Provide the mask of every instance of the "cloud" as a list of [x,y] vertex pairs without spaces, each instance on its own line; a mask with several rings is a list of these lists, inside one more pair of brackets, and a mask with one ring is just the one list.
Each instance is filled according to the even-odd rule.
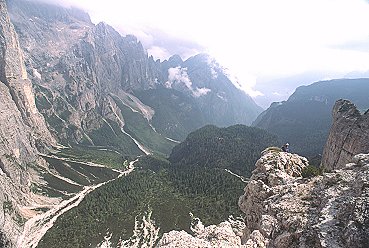
[[192,90],[193,94],[195,97],[199,97],[205,95],[210,92],[211,92],[211,89],[203,87],[204,88],[197,88],[194,90]]
[[369,37],[364,38],[366,39],[359,40],[349,41],[342,44],[332,46],[332,48],[337,49],[348,50],[362,52],[366,52],[366,54],[369,50]]
[[192,86],[192,83],[187,73],[187,68],[183,68],[179,66],[177,67],[168,69],[168,81],[164,85],[168,88],[172,88],[173,86],[183,88],[183,87],[191,92],[191,94],[195,97],[199,97],[205,95],[211,91],[211,89],[205,88],[197,88],[196,86],[195,90]]
[[153,46],[148,49],[147,50],[148,54],[153,56],[156,59],[162,59],[169,58],[171,55],[166,48],[163,47]]
[[[122,28],[118,28],[120,29],[122,34],[126,34],[131,33],[136,36],[142,41],[143,45],[147,50],[149,54],[153,56],[156,59],[164,60],[176,54],[181,56],[184,60],[194,55],[206,51],[205,47],[193,41],[183,38],[176,37],[161,30],[157,29],[148,29],[143,32],[152,38],[149,40],[144,38],[142,34],[136,30],[125,30],[123,26]],[[164,53],[157,53],[158,50],[167,51]]]
[[222,70],[224,75],[226,75],[231,82],[232,82],[235,87],[243,91],[252,97],[263,96],[263,93],[257,90],[252,89],[256,84],[256,79],[255,77],[251,75],[245,74],[242,75],[243,77],[241,81],[230,69],[223,67]]

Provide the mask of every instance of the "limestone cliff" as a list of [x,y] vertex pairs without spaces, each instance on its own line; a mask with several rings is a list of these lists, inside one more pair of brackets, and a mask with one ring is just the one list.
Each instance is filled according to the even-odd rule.
[[245,188],[245,194],[239,198],[239,206],[246,216],[245,221],[246,227],[244,231],[243,241],[246,247],[358,247],[367,247],[369,227],[369,183],[369,154],[356,155],[353,159],[353,163],[349,164],[343,169],[309,179],[300,178],[301,169],[308,165],[306,159],[297,155],[280,152],[267,152],[258,161],[250,181]]
[[349,162],[355,154],[362,153],[369,153],[369,111],[367,111],[363,114],[360,113],[354,104],[347,100],[338,100],[333,108],[333,122],[323,154],[322,165],[324,168],[331,169],[341,168],[345,166],[345,164]]
[[34,164],[45,165],[45,161],[38,157],[38,150],[54,144],[54,140],[47,128],[44,119],[35,106],[35,100],[30,80],[28,79],[24,64],[22,52],[20,48],[17,35],[9,18],[5,1],[1,0],[0,3],[0,231],[2,234],[0,238],[0,244],[10,246],[15,243],[17,236],[20,232],[24,220],[18,210],[18,204],[25,204],[31,200],[29,196],[30,192],[31,176],[31,172],[30,168]]

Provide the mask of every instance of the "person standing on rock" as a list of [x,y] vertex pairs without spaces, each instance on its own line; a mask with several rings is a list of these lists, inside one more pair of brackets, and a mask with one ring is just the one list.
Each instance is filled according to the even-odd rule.
[[282,146],[282,150],[285,152],[289,152],[289,143],[286,143],[286,144]]

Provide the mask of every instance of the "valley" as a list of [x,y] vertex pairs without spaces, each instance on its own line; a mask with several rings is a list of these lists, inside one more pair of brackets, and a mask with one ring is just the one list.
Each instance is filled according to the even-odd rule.
[[[58,245],[63,244],[63,247],[88,246],[97,246],[108,233],[112,247],[119,245],[120,240],[126,242],[132,239],[137,220],[141,219],[149,213],[156,228],[159,228],[157,239],[170,230],[185,230],[190,232],[192,218],[190,213],[199,218],[206,225],[219,223],[231,216],[240,217],[241,213],[238,208],[237,200],[243,189],[247,177],[262,149],[266,146],[276,144],[276,138],[259,129],[239,125],[226,128],[218,128],[214,126],[207,126],[190,134],[186,140],[180,144],[168,159],[155,155],[141,156],[135,164],[135,171],[128,176],[114,181],[101,187],[88,195],[79,206],[64,214],[46,234],[42,239],[38,247],[56,247],[53,240],[58,240]],[[183,161],[183,157],[193,158],[189,161]],[[219,147],[213,151],[209,148]],[[186,149],[189,145],[191,150]],[[188,151],[194,153],[189,155]],[[235,157],[240,157],[236,161]],[[240,175],[233,172],[237,171]]]

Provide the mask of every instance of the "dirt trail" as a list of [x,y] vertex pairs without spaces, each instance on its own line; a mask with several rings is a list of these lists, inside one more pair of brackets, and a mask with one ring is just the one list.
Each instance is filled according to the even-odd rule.
[[[94,190],[123,176],[126,176],[134,170],[134,163],[138,161],[138,158],[134,161],[130,162],[129,167],[126,171],[119,171],[120,173],[117,177],[108,181],[95,185],[89,186],[85,186],[83,190],[71,198],[67,200],[63,201],[59,204],[55,206],[47,212],[37,215],[30,219],[25,223],[23,232],[19,238],[17,244],[17,248],[35,248],[38,244],[41,239],[44,235],[54,224],[57,218],[69,210],[79,205],[79,204],[84,198],[88,194]],[[25,209],[30,209],[37,206],[26,206]],[[93,166],[91,162],[87,165]],[[97,166],[101,165],[94,165]]]

